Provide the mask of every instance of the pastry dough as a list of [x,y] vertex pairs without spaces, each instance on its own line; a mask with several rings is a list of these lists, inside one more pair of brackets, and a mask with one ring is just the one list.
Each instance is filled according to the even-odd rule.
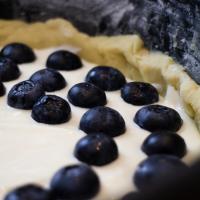
[[10,21],[0,20],[0,46],[13,42],[22,42],[27,44],[34,48],[44,48],[66,44],[79,48],[79,54],[85,59],[91,62],[97,63],[101,65],[109,65],[117,67],[126,74],[126,76],[135,80],[143,80],[152,83],[158,84],[162,86],[161,94],[165,92],[165,86],[169,84],[175,87],[179,92],[181,98],[182,98],[186,112],[196,121],[198,128],[200,128],[200,104],[199,100],[200,96],[200,86],[194,82],[184,70],[184,68],[178,64],[170,57],[164,54],[157,52],[151,52],[146,49],[143,42],[140,37],[136,35],[114,36],[110,37],[104,36],[91,37],[85,34],[78,32],[68,21],[61,19],[55,19],[44,22],[46,23],[41,22],[30,24],[19,21]]

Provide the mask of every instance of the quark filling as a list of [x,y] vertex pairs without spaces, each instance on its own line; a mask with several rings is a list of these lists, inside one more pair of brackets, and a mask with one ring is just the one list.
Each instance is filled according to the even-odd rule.
[[[46,125],[35,122],[31,117],[31,111],[20,110],[12,108],[7,105],[7,95],[0,98],[0,158],[1,162],[0,169],[0,199],[11,189],[29,183],[34,183],[46,186],[48,187],[49,181],[56,171],[62,167],[67,165],[80,163],[73,155],[75,145],[79,139],[87,135],[78,128],[81,116],[89,109],[76,107],[70,104],[72,111],[72,116],[70,121],[61,125]],[[126,123],[126,133],[113,139],[117,142],[119,153],[119,158],[110,164],[100,167],[93,167],[99,177],[101,184],[101,188],[99,194],[93,199],[97,200],[116,199],[122,196],[128,192],[136,189],[132,181],[134,173],[138,164],[147,156],[140,150],[144,139],[150,134],[136,125],[133,121],[135,114],[141,107],[132,105],[125,102],[120,96],[120,90],[113,92],[106,92],[108,102],[106,106],[110,107],[118,111],[123,117]],[[200,135],[192,119],[190,119],[183,109],[183,106],[178,94],[172,87],[168,87],[165,98],[160,97],[158,104],[164,105],[173,108],[179,112],[184,122],[182,127],[178,134],[185,139],[187,147],[187,154],[182,160],[189,164],[199,155],[200,149]],[[19,65],[22,74],[18,80],[4,83],[8,92],[12,86],[21,81],[29,79],[33,73],[45,67],[46,60],[49,54],[59,49],[75,50],[66,47],[52,48],[41,50],[36,50],[37,59],[34,63],[23,64]],[[60,71],[67,81],[67,87],[61,90],[48,94],[55,94],[65,99],[70,88],[77,83],[83,82],[88,71],[97,65],[83,61],[84,66],[80,69],[73,71]]]

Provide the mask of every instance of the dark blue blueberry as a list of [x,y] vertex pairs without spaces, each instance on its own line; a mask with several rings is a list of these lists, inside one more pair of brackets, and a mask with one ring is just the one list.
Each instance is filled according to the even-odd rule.
[[30,80],[34,82],[34,83],[38,83],[42,85],[44,90],[48,92],[51,92],[62,89],[66,86],[66,82],[64,78],[60,73],[53,69],[49,69],[51,68],[47,69],[43,69],[36,72],[30,77]]
[[4,95],[6,91],[6,90],[2,82],[0,82],[0,97]]
[[3,56],[11,59],[17,63],[17,64],[33,62],[36,58],[36,57],[34,53],[30,47],[24,44],[20,43],[13,43],[6,45],[1,51],[1,55],[3,55]]
[[186,154],[186,145],[184,139],[176,133],[163,131],[161,132],[157,132],[153,133],[147,137],[142,145],[142,149],[147,155],[160,154],[168,154],[176,156],[181,158],[182,157]]
[[89,167],[85,165],[71,165],[73,166],[68,166],[61,169],[55,174],[51,181],[50,187],[53,195],[54,199],[71,200],[84,200],[89,199],[95,196],[98,192],[100,188],[100,183],[98,177],[94,171]]
[[123,200],[136,200],[141,198],[138,198],[138,193],[136,192],[131,192],[125,195],[125,196],[120,199]]
[[43,96],[37,101],[33,107],[32,112],[32,118],[36,121],[40,123],[51,124],[60,124],[66,122],[70,119],[71,115],[71,109],[68,103],[63,99],[62,98],[55,95],[47,95]]
[[74,70],[82,67],[82,63],[79,57],[75,54],[71,52],[64,50],[59,50],[55,52],[51,54],[50,54],[47,60],[46,66],[49,68],[52,68],[58,70]]
[[103,133],[111,137],[119,136],[125,132],[125,122],[122,116],[115,110],[111,108],[107,107],[99,106],[100,107],[96,107],[89,110],[82,116],[79,127],[82,130],[88,134],[97,133]]
[[93,84],[97,86],[103,90],[108,91],[112,91],[119,90],[126,82],[124,75],[118,70],[112,67],[104,66],[97,66],[89,71],[86,77],[86,81]]
[[104,134],[100,133],[95,133],[86,136],[79,140],[77,144],[76,145],[74,153],[76,158],[80,159],[79,160],[88,164],[91,165],[101,166],[110,163],[116,159],[117,159],[118,155],[118,149],[116,144],[114,140],[110,137]]
[[140,82],[132,82],[125,84],[123,88],[121,90],[121,97],[128,103],[135,105],[145,105],[154,103],[158,101],[159,100],[159,96],[158,92],[155,87],[148,83]]
[[97,106],[102,106],[106,104],[107,103],[106,96],[105,92],[99,88],[92,84],[88,83],[80,83],[75,85],[69,90],[68,94],[68,98],[71,103],[76,106],[87,108],[91,108]]
[[134,182],[138,189],[143,189],[153,185],[159,183],[160,180],[167,177],[168,176],[173,175],[173,176],[180,172],[184,170],[187,170],[187,166],[177,157],[169,155],[154,155],[149,157],[145,160],[141,162],[137,168],[135,173],[134,176]]
[[5,82],[17,79],[20,75],[21,74],[19,69],[16,63],[14,63],[11,59],[3,57],[0,57],[0,81]]
[[8,105],[15,108],[24,109],[32,109],[32,108],[34,104],[39,98],[45,94],[43,88],[38,84],[36,84],[31,81],[27,80],[19,83],[13,86],[9,92],[7,101]]
[[181,128],[183,122],[178,112],[171,108],[165,106],[157,105],[150,105],[142,108],[137,112],[134,118],[134,122],[142,128],[152,132],[164,130],[172,131],[176,132],[177,131]]
[[4,199],[5,200],[50,200],[50,195],[48,191],[39,186],[31,184],[27,185],[25,185],[21,187],[15,189],[9,193],[8,193]]

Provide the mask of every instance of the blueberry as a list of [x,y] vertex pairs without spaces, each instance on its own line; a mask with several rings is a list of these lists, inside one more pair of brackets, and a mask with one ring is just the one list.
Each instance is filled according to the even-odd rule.
[[111,108],[107,107],[99,106],[100,107],[96,107],[89,110],[82,116],[79,127],[82,130],[88,134],[97,133],[103,133],[108,135],[109,136],[113,137],[118,136],[124,133],[125,131],[125,122],[122,116],[115,110]]
[[41,123],[50,124],[60,124],[66,122],[70,119],[71,113],[71,109],[68,103],[63,99],[62,98],[55,95],[47,95],[43,96],[37,101],[33,107],[32,112],[32,118],[36,121]]
[[66,82],[64,78],[60,73],[53,69],[49,69],[51,68],[47,69],[43,69],[36,72],[30,77],[30,80],[34,82],[34,83],[38,83],[42,85],[44,90],[48,92],[51,92],[62,89],[66,86]]
[[154,155],[149,157],[145,160],[141,162],[137,168],[135,173],[134,176],[134,182],[138,189],[143,189],[148,187],[149,186],[159,183],[160,180],[168,176],[173,175],[173,176],[180,172],[184,170],[187,170],[187,167],[181,160],[174,156],[168,155]]
[[6,90],[2,82],[0,82],[0,97],[4,95],[6,91]]
[[142,149],[147,155],[160,154],[168,154],[176,156],[181,158],[182,157],[186,154],[186,146],[185,142],[183,138],[177,134],[172,132],[162,131],[164,132],[155,132],[148,136],[142,145]]
[[125,196],[120,199],[122,200],[133,200],[140,199],[138,196],[138,192],[131,192],[125,195]]
[[20,43],[13,43],[6,45],[1,51],[1,55],[3,55],[3,56],[11,59],[17,63],[17,64],[33,62],[36,58],[36,57],[34,53],[30,47],[24,44]]
[[17,65],[17,64],[14,63],[11,59],[3,57],[0,57],[0,80],[3,82],[5,82],[17,79],[20,75],[21,74],[19,69]]
[[74,153],[76,158],[80,159],[79,160],[88,164],[91,165],[101,166],[110,163],[116,159],[117,159],[118,155],[118,149],[116,144],[114,140],[110,137],[104,134],[100,133],[94,133],[96,134],[91,134],[86,136],[79,140],[77,144],[76,145]]
[[134,118],[134,122],[142,128],[152,132],[163,130],[174,131],[174,132],[178,131],[181,127],[183,122],[178,112],[171,108],[165,106],[157,105],[150,105],[142,108],[137,112]]
[[97,86],[103,90],[108,91],[112,91],[119,90],[126,82],[124,75],[118,70],[112,67],[104,66],[97,66],[89,71],[86,77],[86,81],[91,83]]
[[100,188],[100,184],[99,179],[95,172],[89,167],[85,165],[71,165],[73,166],[68,166],[61,169],[55,174],[51,181],[50,187],[53,195],[55,199],[70,200],[84,200],[89,199],[95,196],[98,192]]
[[39,84],[36,84],[31,81],[27,80],[19,83],[13,86],[9,92],[7,101],[8,105],[15,108],[24,109],[32,109],[32,108],[34,104],[39,98],[45,94],[43,89],[42,88]]
[[121,97],[128,103],[135,105],[145,105],[154,103],[158,101],[159,100],[159,96],[158,92],[155,87],[148,83],[140,82],[132,82],[125,84],[123,88],[121,90]]
[[31,184],[27,185],[25,185],[21,187],[15,189],[8,194],[6,196],[4,200],[50,200],[50,195],[48,191],[39,186]]
[[49,68],[52,68],[58,70],[74,70],[82,67],[82,63],[79,57],[75,54],[71,52],[64,50],[59,50],[55,52],[51,54],[50,54],[47,60],[46,66]]
[[68,94],[68,98],[69,100],[73,105],[85,108],[91,108],[97,106],[102,106],[106,104],[107,102],[105,92],[99,88],[92,84],[88,83],[80,83],[75,85],[69,90]]

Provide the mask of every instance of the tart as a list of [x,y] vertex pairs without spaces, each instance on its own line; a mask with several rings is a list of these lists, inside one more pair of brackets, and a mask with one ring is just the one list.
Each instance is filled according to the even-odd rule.
[[[116,199],[120,198],[126,193],[133,190],[143,188],[141,172],[143,165],[162,162],[163,157],[155,156],[151,159],[140,162],[146,158],[145,154],[150,155],[159,153],[152,153],[150,142],[151,138],[160,138],[162,128],[157,128],[157,124],[170,132],[164,137],[177,143],[180,148],[180,152],[171,152],[172,156],[164,155],[164,161],[173,166],[180,165],[182,169],[187,167],[177,158],[185,156],[183,160],[189,164],[199,155],[200,140],[198,129],[200,125],[200,114],[198,98],[199,90],[198,84],[170,57],[161,53],[148,51],[144,46],[142,39],[136,35],[116,36],[108,37],[104,36],[92,37],[80,32],[65,20],[56,19],[41,23],[26,24],[20,21],[0,21],[2,31],[0,37],[0,46],[16,43],[25,44],[34,49],[36,60],[33,55],[30,63],[21,64],[18,62],[21,72],[20,78],[5,84],[8,92],[8,108],[5,96],[0,99],[3,106],[1,123],[2,131],[1,136],[7,155],[5,159],[2,171],[9,170],[12,175],[2,174],[5,187],[1,189],[3,194],[17,185],[25,184],[32,181],[43,186],[47,186],[54,172],[63,166],[71,165],[72,169],[81,170],[81,177],[85,178],[85,173],[91,176],[90,182],[85,182],[91,184],[90,193],[83,197],[76,196],[77,200],[83,198],[106,199],[111,198]],[[88,153],[83,157],[85,141],[98,141],[100,137],[112,150],[106,150],[114,153],[105,161],[95,161],[87,160]],[[54,52],[68,51],[77,53],[82,59],[76,69],[63,69],[63,66],[53,65],[51,57]],[[89,109],[86,98],[83,102],[73,98],[80,87],[90,87],[95,97],[99,95],[100,100],[92,102],[96,105]],[[53,74],[59,79],[60,87],[55,89],[45,87],[45,75],[43,76],[42,89],[33,82],[44,73]],[[22,99],[13,100],[13,96],[18,88],[34,90],[34,98],[39,94],[42,98],[37,102],[23,100],[23,106],[21,105]],[[150,98],[151,102],[145,103],[146,99],[139,105],[141,99],[131,99],[127,97],[132,89],[145,88],[151,91],[149,95],[156,93]],[[59,190],[59,184],[56,177],[64,177],[63,175],[70,167],[60,169],[52,179],[50,188],[59,196],[54,198],[75,198],[70,196],[66,197],[63,191]],[[109,85],[92,82],[93,74],[103,73],[101,71],[117,78],[114,84],[110,83],[111,78],[108,78]],[[159,120],[159,111],[170,113],[170,117],[166,116],[165,121]],[[155,124],[146,122],[148,116],[152,116],[152,111],[156,117]],[[103,123],[99,119],[106,117],[101,113],[106,113],[107,118],[117,123]],[[46,101],[52,104],[59,102],[55,108],[43,107]],[[76,165],[79,161],[95,166],[91,169],[84,165]],[[85,80],[92,85],[79,84]],[[109,72],[105,72],[108,65],[115,68],[109,68]],[[154,135],[147,136],[147,132],[153,132]],[[44,70],[45,66],[53,71]],[[55,75],[55,70],[59,70],[59,74]],[[131,182],[134,174],[134,186]],[[121,181],[123,177],[124,183],[116,184]],[[179,131],[181,137],[174,133]],[[124,73],[126,76],[126,80],[122,78]],[[76,144],[75,154],[72,153]],[[66,100],[67,92],[68,94],[68,104]],[[32,114],[27,110],[32,108]],[[160,105],[146,105],[151,103]],[[14,98],[27,98],[18,96]],[[97,65],[102,67],[95,69]],[[128,83],[134,81],[133,85]],[[51,85],[58,85],[58,82]],[[157,90],[161,95],[156,94]],[[196,127],[191,117],[196,123]],[[140,150],[143,142],[142,151]]]
[[[1,28],[2,28],[0,45],[2,46],[9,43],[17,41],[27,44],[34,48],[44,48],[66,44],[74,46],[79,49],[79,55],[88,61],[102,65],[113,65],[120,69],[130,78],[136,80],[143,80],[151,83],[155,83],[162,86],[162,92],[165,92],[165,88],[166,84],[172,85],[175,89],[179,91],[180,96],[183,100],[186,112],[193,118],[199,127],[199,123],[200,114],[198,102],[196,96],[198,96],[198,84],[187,74],[182,66],[178,64],[170,57],[164,54],[157,52],[151,52],[146,49],[143,42],[139,36],[135,35],[104,37],[106,36],[90,37],[85,34],[79,32],[70,23],[65,20],[59,19],[50,20],[45,23],[36,23],[29,25],[20,21],[1,21]],[[34,35],[35,37],[31,39],[29,35]],[[40,29],[40,32],[36,31]],[[51,34],[47,33],[51,32]]]

